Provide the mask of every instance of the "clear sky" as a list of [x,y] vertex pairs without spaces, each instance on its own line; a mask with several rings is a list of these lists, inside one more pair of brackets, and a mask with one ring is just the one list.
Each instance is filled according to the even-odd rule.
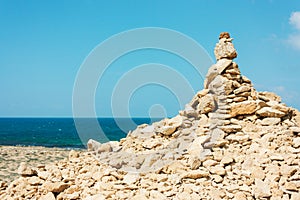
[[[282,96],[284,102],[293,107],[300,108],[300,1],[256,0],[233,1],[175,1],[95,1],[91,0],[83,1],[72,0],[68,1],[59,0],[43,1],[0,0],[0,116],[4,117],[39,116],[72,116],[72,98],[73,88],[77,73],[84,60],[97,45],[115,34],[131,29],[147,27],[160,27],[178,31],[192,38],[204,47],[212,58],[214,47],[220,32],[228,31],[234,39],[234,44],[238,52],[237,62],[243,74],[252,80],[257,90],[273,91]],[[186,76],[191,82],[192,88],[199,90],[203,88],[202,80],[190,77],[193,73],[189,68],[190,66],[181,59],[166,52],[150,50],[141,50],[124,56],[110,68],[105,77],[99,83],[95,98],[95,108],[98,116],[111,116],[111,91],[120,77],[125,73],[139,65],[150,63],[160,63],[175,69]],[[147,116],[150,108],[160,104],[169,116],[175,115],[180,107],[173,93],[166,88],[154,84],[142,87],[133,93],[130,100],[124,98],[124,106],[128,107],[132,116]],[[150,74],[144,74],[145,78]]]

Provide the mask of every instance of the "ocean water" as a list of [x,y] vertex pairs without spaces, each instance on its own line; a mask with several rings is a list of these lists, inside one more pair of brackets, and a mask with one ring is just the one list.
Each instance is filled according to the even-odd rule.
[[[10,145],[33,146],[57,147],[68,148],[85,148],[77,132],[75,124],[73,118],[0,118],[0,145]],[[122,138],[126,137],[129,130],[133,130],[137,127],[128,122],[132,120],[137,124],[150,123],[152,119],[146,118],[136,118],[130,119],[124,118],[120,118],[117,120],[123,124],[128,124],[128,126],[123,127],[121,131],[114,118],[97,118],[98,121],[103,131],[107,137],[111,140],[116,140],[118,141]],[[85,119],[84,122],[88,124],[89,119]]]

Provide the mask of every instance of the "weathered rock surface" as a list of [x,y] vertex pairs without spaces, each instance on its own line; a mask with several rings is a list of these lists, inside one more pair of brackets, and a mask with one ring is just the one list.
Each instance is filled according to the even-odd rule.
[[219,60],[222,58],[224,58],[233,59],[237,57],[237,53],[232,43],[232,39],[233,41],[232,37],[231,39],[229,33],[225,32],[224,32],[220,34],[219,41],[216,46],[214,51],[216,59]]
[[22,176],[8,185],[0,181],[0,199],[46,199],[140,199],[271,199],[299,199],[300,185],[300,151],[299,128],[300,116],[298,111],[283,104],[280,97],[273,93],[267,92],[257,92],[249,79],[241,75],[238,65],[233,60],[237,55],[228,33],[224,32],[220,36],[215,52],[217,63],[209,69],[204,85],[205,89],[197,93],[190,103],[176,117],[156,122],[151,125],[144,124],[139,126],[119,142],[100,143],[90,140],[88,144],[89,152],[79,152],[71,151],[68,158],[50,165],[32,168],[22,163],[19,171]]
[[248,101],[244,100],[244,101],[237,103],[233,103],[231,104],[231,108],[230,115],[233,117],[240,115],[249,115],[253,114],[256,110],[258,105],[257,106],[257,102],[253,101]]
[[174,133],[176,129],[180,126],[181,126],[183,121],[181,116],[179,115],[175,117],[170,119],[165,119],[163,126],[161,128],[161,133],[164,135],[168,136]]

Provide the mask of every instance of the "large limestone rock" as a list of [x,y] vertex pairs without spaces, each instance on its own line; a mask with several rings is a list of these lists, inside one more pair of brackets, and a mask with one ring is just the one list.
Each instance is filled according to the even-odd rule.
[[26,162],[22,162],[19,167],[17,171],[19,175],[24,176],[31,176],[36,175],[36,171],[30,167],[26,165],[28,164],[24,163]]
[[264,182],[260,179],[256,178],[255,181],[255,187],[253,191],[254,195],[257,199],[263,198],[267,198],[271,196],[271,192],[270,187],[267,183]]
[[259,92],[258,94],[259,98],[265,101],[272,101],[281,102],[281,97],[272,92],[268,92],[264,91],[266,92]]
[[229,106],[231,106],[230,115],[233,117],[240,115],[250,115],[254,113],[257,109],[258,106],[256,101],[243,101],[238,103],[233,103]]
[[210,84],[215,78],[216,76],[221,74],[226,68],[232,64],[232,60],[223,58],[225,59],[218,60],[216,64],[211,66],[206,76],[206,79],[204,83],[204,88],[207,89]]
[[275,109],[269,107],[265,107],[257,111],[257,113],[259,116],[266,117],[275,117],[279,118],[285,116],[285,113]]
[[50,192],[59,193],[63,191],[70,186],[69,185],[69,184],[64,183],[60,182],[45,182],[43,185],[43,186],[46,190]]
[[166,136],[173,134],[178,127],[181,126],[183,121],[181,116],[179,115],[178,115],[175,117],[170,119],[166,119],[164,122],[164,126],[161,129],[161,133],[164,135],[168,135]]
[[200,114],[206,114],[210,112],[214,111],[214,110],[216,107],[214,98],[212,94],[207,94],[206,96],[202,97],[198,105],[197,110],[201,111],[200,112]]

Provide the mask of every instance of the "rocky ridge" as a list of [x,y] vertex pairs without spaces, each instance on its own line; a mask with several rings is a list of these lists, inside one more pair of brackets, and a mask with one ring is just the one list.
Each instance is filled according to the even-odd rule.
[[228,33],[221,33],[214,51],[217,61],[208,71],[204,84],[204,89],[196,94],[189,104],[173,118],[160,121],[150,125],[144,124],[139,126],[119,142],[112,142],[101,144],[91,139],[88,144],[89,152],[81,152],[71,151],[68,159],[56,162],[52,165],[29,167],[23,164],[19,167],[20,178],[8,185],[0,181],[0,199],[40,199],[44,200],[67,199],[204,199],[234,199],[238,200],[259,199],[287,199],[300,200],[300,194],[300,113],[295,109],[286,106],[276,94],[269,92],[257,92],[248,78],[242,75],[237,64],[233,60],[237,55]]

